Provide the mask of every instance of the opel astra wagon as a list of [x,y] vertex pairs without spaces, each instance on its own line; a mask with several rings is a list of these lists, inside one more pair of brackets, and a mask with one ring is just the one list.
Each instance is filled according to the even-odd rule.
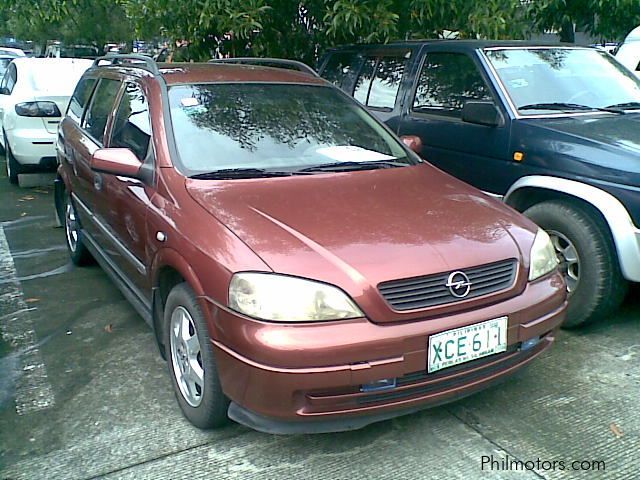
[[495,383],[529,363],[551,345],[566,308],[566,289],[549,236],[517,212],[423,161],[408,145],[417,149],[416,138],[399,139],[348,95],[311,73],[263,66],[212,64],[158,64],[142,56],[115,56],[98,59],[80,80],[59,131],[56,203],[72,260],[79,265],[95,259],[153,329],[184,415],[198,428],[223,426],[228,418],[258,430],[275,433],[325,432],[347,430],[458,399]]

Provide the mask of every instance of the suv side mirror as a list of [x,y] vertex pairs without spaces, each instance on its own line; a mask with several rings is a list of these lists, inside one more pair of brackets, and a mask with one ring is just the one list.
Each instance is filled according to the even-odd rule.
[[400,136],[401,140],[404,144],[406,146],[414,152],[420,154],[422,150],[423,146],[422,142],[420,137],[413,135],[408,135],[404,136]]
[[3,95],[9,95],[10,93],[7,87],[0,87],[0,94]]
[[462,120],[465,122],[487,126],[494,127],[501,125],[503,123],[503,119],[502,115],[494,103],[490,101],[467,101],[462,108]]
[[91,169],[97,172],[105,173],[133,178],[140,178],[142,163],[130,149],[126,148],[103,148],[95,151],[92,156],[90,163]]

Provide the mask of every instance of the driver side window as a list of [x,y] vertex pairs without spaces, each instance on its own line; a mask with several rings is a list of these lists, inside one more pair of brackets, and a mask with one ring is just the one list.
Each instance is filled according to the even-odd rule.
[[413,111],[420,113],[433,113],[460,118],[462,109],[466,101],[492,101],[490,91],[478,69],[471,58],[465,54],[457,53],[434,52],[427,54],[419,78],[413,104]]

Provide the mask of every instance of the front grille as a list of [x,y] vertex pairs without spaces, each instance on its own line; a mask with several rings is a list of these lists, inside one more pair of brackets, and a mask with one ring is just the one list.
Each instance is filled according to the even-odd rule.
[[517,262],[514,258],[507,260],[471,268],[459,270],[466,274],[471,285],[468,295],[463,298],[455,297],[445,285],[451,272],[447,272],[407,279],[384,282],[378,285],[380,293],[395,310],[402,311],[430,307],[473,298],[492,293],[508,288],[513,284],[517,268]]

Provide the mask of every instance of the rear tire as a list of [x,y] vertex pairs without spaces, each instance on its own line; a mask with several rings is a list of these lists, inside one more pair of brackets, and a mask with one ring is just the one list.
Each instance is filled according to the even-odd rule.
[[628,288],[628,282],[623,278],[615,249],[606,226],[599,218],[586,208],[564,201],[555,200],[542,202],[527,209],[524,214],[536,223],[550,235],[560,261],[560,267],[568,286],[569,298],[567,317],[563,324],[563,328],[571,328],[580,326],[610,314],[618,308],[624,299]]
[[229,422],[227,414],[229,401],[223,393],[205,318],[193,290],[184,282],[173,287],[168,296],[164,310],[164,339],[167,356],[167,362],[177,401],[185,417],[195,426],[202,429],[221,427]]
[[5,151],[6,159],[7,175],[11,184],[18,185],[18,176],[23,170],[22,166],[15,158],[11,150],[6,133],[4,136],[4,140],[6,148]]

